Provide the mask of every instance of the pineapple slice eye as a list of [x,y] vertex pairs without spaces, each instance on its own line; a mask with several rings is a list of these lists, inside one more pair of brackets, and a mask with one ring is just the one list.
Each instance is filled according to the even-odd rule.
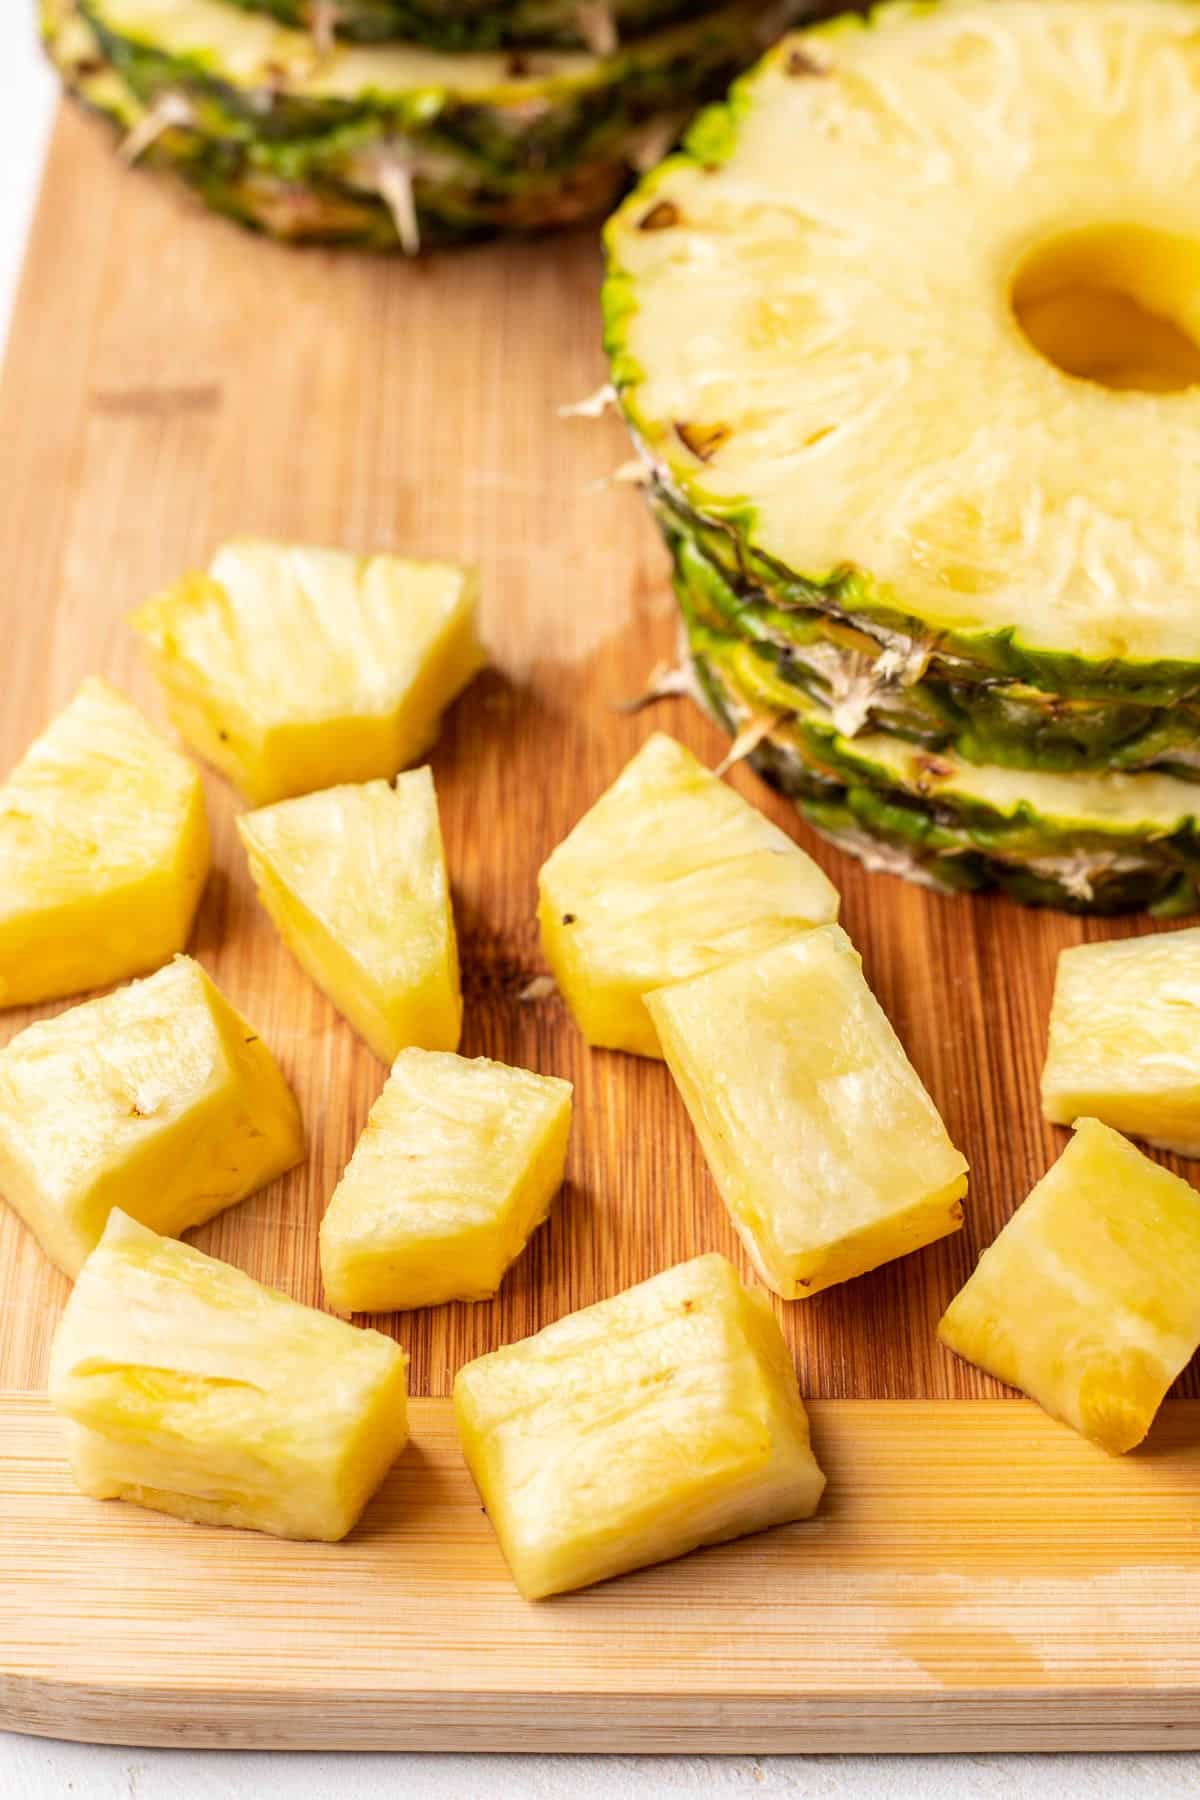
[[171,1236],[204,1222],[292,1167],[303,1156],[303,1134],[296,1102],[266,1046],[193,960],[181,957],[155,975],[28,1027],[0,1051],[0,1190],[54,1262],[72,1277],[95,1246],[114,1207]]
[[1038,1401],[1046,1410],[1116,1455],[1140,1443],[1172,1383],[1200,1346],[1200,1195],[1187,1183],[1150,1161],[1115,1131],[1095,1119],[1082,1119],[1061,1158],[1036,1186],[988,1250],[940,1323],[939,1337],[951,1350]]
[[454,1404],[465,1455],[519,1590],[530,1600],[573,1589],[765,1527],[811,1516],[825,1483],[810,1446],[808,1425],[790,1355],[766,1296],[744,1287],[726,1258],[707,1254],[463,1367],[455,1383]]
[[550,857],[539,874],[539,921],[544,952],[578,1025],[589,1044],[656,1057],[662,1054],[644,999],[651,990],[688,978],[837,916],[838,894],[820,868],[783,833],[669,737],[655,733]]
[[72,1470],[81,1491],[95,1498],[123,1498],[194,1521],[256,1529],[285,1537],[337,1541],[349,1531],[407,1439],[407,1357],[391,1340],[298,1304],[185,1244],[157,1235],[117,1210],[80,1274],[54,1339],[49,1398],[67,1421]]
[[443,711],[486,662],[476,631],[476,583],[473,574],[454,565],[410,562],[387,554],[361,559],[343,551],[307,549],[249,540],[228,545],[217,554],[207,575],[191,575],[132,615],[181,735],[257,806],[344,783],[388,777],[421,758],[436,736]]
[[1124,940],[1078,945],[1060,952],[1042,1081],[1043,1110],[1048,1120],[1067,1125],[1082,1117],[1096,1117],[1123,1133],[1186,1156],[1200,1156],[1200,927]]
[[571,1083],[482,1059],[410,1049],[400,1053],[321,1224],[322,1275],[330,1304],[345,1312],[378,1312],[489,1298],[547,1212],[562,1179],[572,1112]]
[[862,975],[860,961],[842,928],[831,924],[647,998],[668,1061],[732,1219],[764,1281],[784,1298],[797,1299],[861,1274],[962,1228],[967,1167]]
[[103,986],[156,968],[185,947],[211,861],[203,790],[196,770],[151,728],[136,708],[101,679],[91,677],[26,754],[0,789],[0,1007],[31,1004]]
[[261,901],[299,962],[378,1055],[389,1065],[403,1047],[414,1044],[430,1050],[456,1050],[461,1032],[462,1005],[456,935],[432,772],[426,767],[400,775],[394,784],[379,781],[321,791],[241,816],[237,822]]

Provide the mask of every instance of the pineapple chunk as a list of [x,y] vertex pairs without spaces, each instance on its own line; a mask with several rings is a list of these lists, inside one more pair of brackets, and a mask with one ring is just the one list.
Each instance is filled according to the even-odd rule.
[[1200,927],[1140,938],[1080,945],[1060,952],[1042,1085],[1043,1114],[1052,1122],[1070,1124],[1083,1115],[1098,1118],[1122,1132],[1187,1156],[1200,1156]]
[[550,857],[541,871],[539,917],[544,952],[579,1027],[589,1044],[661,1058],[658,1037],[643,1000],[648,992],[766,948],[802,928],[836,919],[839,895],[821,870],[791,839],[701,765],[685,748],[664,734],[654,734]]
[[343,551],[305,549],[246,539],[220,549],[206,574],[192,574],[135,613],[131,622],[146,640],[176,726],[189,744],[221,771],[257,806],[340,783],[389,777],[424,754],[436,737],[441,714],[486,660],[476,633],[475,577],[455,565],[409,562],[387,554],[363,559]]
[[325,1215],[320,1234],[322,1272],[330,1304],[347,1312],[389,1311],[488,1298],[545,1217],[562,1179],[572,1112],[571,1083],[489,1061],[411,1048],[400,1053]]
[[393,1341],[304,1306],[182,1243],[161,1237],[115,1210],[69,1300],[52,1347],[50,1401],[67,1419],[72,1472],[82,1492],[99,1499],[119,1498],[200,1523],[253,1528],[283,1537],[337,1541],[350,1530],[407,1439],[407,1357]]
[[404,1046],[456,1050],[461,1033],[462,1009],[455,930],[432,772],[425,767],[399,776],[394,786],[383,780],[337,788],[292,799],[241,817],[237,822],[261,900],[299,962],[382,1060],[390,1064]]
[[938,1329],[942,1343],[1000,1380],[1025,1391],[1051,1413],[1114,1454],[1130,1450],[1144,1438],[1167,1391],[1200,1345],[1200,1194],[1178,1177],[1155,1164],[1104,1123],[1084,1118],[1063,1154],[1008,1222],[948,1309]]
[[760,954],[648,997],[665,1053],[732,1219],[764,1281],[785,1299],[805,1297],[935,1241],[961,1227],[967,1168],[862,974],[860,960],[844,931],[833,925],[807,932]]
[[529,1600],[572,1589],[777,1524],[809,1517],[817,1508],[825,1482],[810,1448],[808,1424],[789,1351],[765,1295],[743,1286],[727,1259],[711,1253],[676,1267],[460,1369],[454,1391],[456,1418],[467,1461],[519,1590]]
[[209,866],[209,835],[198,771],[155,733],[135,707],[105,682],[91,677],[29,750],[0,790],[0,1007],[32,1004],[115,982],[157,967],[186,945]]
[[294,1098],[267,1048],[194,961],[182,956],[153,976],[28,1027],[0,1051],[0,1190],[60,1269],[73,1276],[99,1241],[112,1209],[120,1207],[147,1225],[173,1235],[204,1222],[294,1165],[303,1156],[303,1130]]

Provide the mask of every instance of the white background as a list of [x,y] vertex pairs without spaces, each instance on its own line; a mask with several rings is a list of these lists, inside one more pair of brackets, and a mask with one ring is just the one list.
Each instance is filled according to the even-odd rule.
[[[500,1758],[445,1756],[280,1756],[101,1749],[0,1735],[0,1800],[266,1800],[370,1800],[387,1795],[423,1800],[698,1800],[971,1800],[1159,1800],[1200,1793],[1200,1757],[988,1757],[941,1759],[799,1758]],[[34,0],[0,0],[0,338],[5,332],[53,104],[54,85],[40,61],[30,20]]]

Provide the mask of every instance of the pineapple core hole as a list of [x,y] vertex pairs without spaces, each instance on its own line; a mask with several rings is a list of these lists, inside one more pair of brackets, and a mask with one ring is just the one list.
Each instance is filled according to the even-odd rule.
[[1172,393],[1200,384],[1200,243],[1153,228],[1112,224],[1058,235],[1032,249],[1019,264],[1010,291],[1012,311],[1026,338],[1041,355],[1064,373],[1113,390]]

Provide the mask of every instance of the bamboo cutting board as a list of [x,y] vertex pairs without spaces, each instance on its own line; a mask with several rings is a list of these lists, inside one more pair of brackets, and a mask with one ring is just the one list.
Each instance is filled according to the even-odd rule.
[[[120,173],[98,128],[70,114],[58,124],[0,393],[3,668],[0,769],[7,768],[87,672],[103,671],[161,718],[123,615],[237,532],[478,560],[494,666],[452,713],[434,757],[459,925],[466,1004],[465,1049],[571,1078],[577,1119],[565,1192],[494,1303],[376,1320],[411,1351],[415,1439],[352,1540],[332,1549],[201,1529],[74,1495],[40,1387],[66,1285],[7,1211],[0,1225],[0,1726],[92,1739],[148,1743],[639,1750],[1200,1747],[1200,1384],[1193,1369],[1142,1452],[1116,1463],[937,1348],[933,1325],[983,1248],[1062,1145],[1038,1117],[1037,1086],[1054,960],[1063,944],[1142,926],[1086,924],[989,900],[942,899],[855,865],[816,840],[745,770],[733,783],[800,838],[836,880],[871,980],[973,1167],[966,1231],[925,1252],[779,1313],[794,1349],[831,1488],[818,1519],[535,1608],[517,1600],[455,1448],[446,1395],[460,1363],[706,1248],[743,1259],[664,1066],[584,1049],[557,999],[523,997],[541,967],[533,914],[538,865],[652,727],[613,710],[673,648],[673,611],[663,557],[636,497],[602,479],[630,454],[616,423],[560,422],[554,410],[600,384],[595,237],[484,249],[415,265],[279,250],[202,215],[148,178]],[[307,1165],[194,1235],[200,1246],[305,1301],[320,1304],[315,1228],[385,1072],[289,959],[255,903],[232,827],[232,795],[209,780],[216,863],[192,947],[277,1053],[299,1096],[311,1138]],[[653,719],[713,760],[724,746],[686,701],[669,701]],[[34,1014],[0,1014],[2,1042]]]

